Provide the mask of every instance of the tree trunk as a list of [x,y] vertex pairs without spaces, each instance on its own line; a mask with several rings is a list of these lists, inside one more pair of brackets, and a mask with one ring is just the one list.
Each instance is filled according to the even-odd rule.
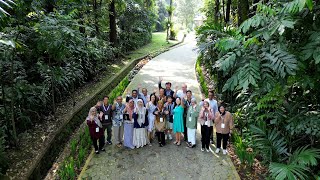
[[97,8],[98,10],[97,4],[97,0],[93,0],[93,7],[94,19],[94,23],[95,29],[97,34],[99,34],[99,28],[98,21],[98,17]]
[[226,15],[225,22],[228,23],[229,23],[230,19],[230,15],[231,5],[231,0],[227,0],[226,9]]
[[219,18],[219,13],[220,5],[220,1],[219,0],[215,0],[215,17],[214,18],[215,22],[218,22]]
[[248,0],[239,0],[238,3],[238,25],[241,25],[243,21],[244,22],[247,18],[248,20],[249,8],[249,4]]
[[111,0],[109,7],[109,26],[110,30],[109,35],[110,42],[113,47],[115,47],[117,43],[117,41],[116,43],[117,39],[116,22],[116,18],[115,1],[113,0]]

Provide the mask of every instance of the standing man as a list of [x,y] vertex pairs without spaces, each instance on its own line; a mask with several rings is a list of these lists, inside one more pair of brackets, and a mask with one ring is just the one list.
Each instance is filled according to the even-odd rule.
[[[164,94],[165,96],[169,96],[170,95],[172,97],[174,97],[174,92],[175,91],[171,90],[171,84],[172,86],[171,82],[166,82],[165,85],[164,91],[165,90]],[[162,85],[161,84],[163,79],[160,77],[159,76],[159,81],[158,85],[159,89],[162,89]]]
[[109,98],[108,96],[104,96],[102,105],[100,106],[99,111],[100,112],[99,117],[101,119],[104,130],[105,131],[107,132],[106,140],[106,144],[107,144],[111,145],[112,143],[111,139],[112,135],[112,107],[108,102]]
[[142,93],[140,93],[141,85],[140,83],[138,86],[137,93],[138,91],[138,98],[142,99],[144,103],[144,106],[146,106],[149,101],[149,97],[148,92],[146,88],[142,88]]
[[113,105],[112,104],[113,118],[113,125],[114,137],[116,146],[120,148],[122,146],[123,132],[124,128],[123,127],[123,112],[125,108],[125,106],[122,102],[122,97],[120,96],[118,96],[115,101]]
[[184,108],[185,106],[183,117],[184,133],[184,141],[188,142],[187,135],[186,119],[187,119],[188,108],[192,105],[191,102],[192,96],[192,92],[191,90],[187,90],[186,93],[186,95],[184,99],[183,97]]
[[136,90],[132,90],[132,94],[130,97],[130,93],[128,88],[127,92],[126,101],[127,103],[131,98],[133,100],[135,108],[136,106],[137,108],[138,99],[142,99],[138,97],[138,91]]
[[[210,108],[212,109],[214,116],[216,113],[217,111],[218,113],[218,106],[217,102],[214,98],[214,93],[211,89],[208,93],[208,98],[204,100],[206,100],[209,102]],[[210,141],[213,142],[213,123],[211,122],[212,123],[210,127],[211,128],[210,131]],[[200,104],[200,106],[203,106],[203,100]]]
[[184,83],[183,85],[182,83],[181,90],[177,90],[177,86],[176,89],[177,91],[174,96],[177,97],[181,98],[181,99],[185,98],[185,97],[187,93],[187,85]]

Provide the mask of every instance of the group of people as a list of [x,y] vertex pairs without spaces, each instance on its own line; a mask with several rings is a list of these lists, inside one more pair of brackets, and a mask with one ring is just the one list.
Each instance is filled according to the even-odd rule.
[[201,151],[211,152],[210,143],[213,139],[213,125],[215,125],[216,131],[216,153],[219,153],[221,149],[221,141],[223,141],[222,145],[223,154],[227,154],[226,148],[228,139],[233,127],[233,119],[231,113],[225,110],[225,106],[221,104],[218,108],[218,104],[215,99],[213,91],[209,91],[208,98],[203,100],[198,104],[191,91],[187,89],[187,85],[183,84],[180,90],[172,90],[170,82],[165,83],[165,87],[162,87],[162,78],[159,78],[159,91],[149,95],[147,89],[139,86],[136,90],[128,91],[124,104],[122,96],[118,96],[112,105],[109,102],[109,97],[105,96],[102,102],[98,102],[95,106],[90,109],[86,122],[89,127],[90,135],[97,155],[100,151],[105,151],[104,144],[112,144],[111,138],[113,133],[114,140],[117,147],[124,147],[132,149],[142,147],[147,145],[152,146],[156,136],[160,147],[165,146],[167,140],[173,140],[173,133],[175,136],[173,144],[180,146],[183,140],[186,141],[187,147],[192,148],[196,147],[196,137],[197,123],[199,122],[201,126],[201,143],[202,141]]

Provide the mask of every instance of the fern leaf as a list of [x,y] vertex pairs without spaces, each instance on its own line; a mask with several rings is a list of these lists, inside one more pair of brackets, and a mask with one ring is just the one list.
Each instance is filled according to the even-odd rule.
[[307,177],[305,166],[298,165],[294,164],[288,164],[290,165],[280,163],[276,163],[272,162],[274,163],[270,163],[269,167],[269,171],[270,171],[272,177],[277,180],[291,179],[293,180],[297,179],[304,180],[308,178],[308,175]]

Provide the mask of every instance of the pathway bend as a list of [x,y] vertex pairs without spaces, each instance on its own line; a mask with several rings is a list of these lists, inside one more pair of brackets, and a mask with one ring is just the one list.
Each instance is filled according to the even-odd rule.
[[[217,155],[213,153],[201,152],[200,149],[201,145],[200,138],[199,128],[198,126],[197,139],[197,148],[189,149],[183,144],[179,147],[168,142],[166,146],[161,148],[157,146],[157,143],[153,143],[153,146],[147,146],[142,148],[131,150],[118,148],[113,145],[106,146],[106,152],[103,152],[98,155],[94,155],[88,160],[86,169],[82,173],[81,179],[92,179],[96,180],[101,179],[171,179],[212,179],[221,180],[228,179],[232,180],[236,179],[240,179],[229,157],[221,154]],[[136,88],[139,84],[151,91],[156,88],[159,76],[163,76],[164,82],[168,81],[172,82],[173,87],[178,86],[180,87],[182,83],[186,83],[195,96],[198,101],[200,101],[200,91],[195,72],[195,65],[197,54],[195,50],[196,46],[195,40],[189,39],[189,42],[164,53],[156,57],[146,64],[139,72],[132,81],[128,87],[131,90]]]

